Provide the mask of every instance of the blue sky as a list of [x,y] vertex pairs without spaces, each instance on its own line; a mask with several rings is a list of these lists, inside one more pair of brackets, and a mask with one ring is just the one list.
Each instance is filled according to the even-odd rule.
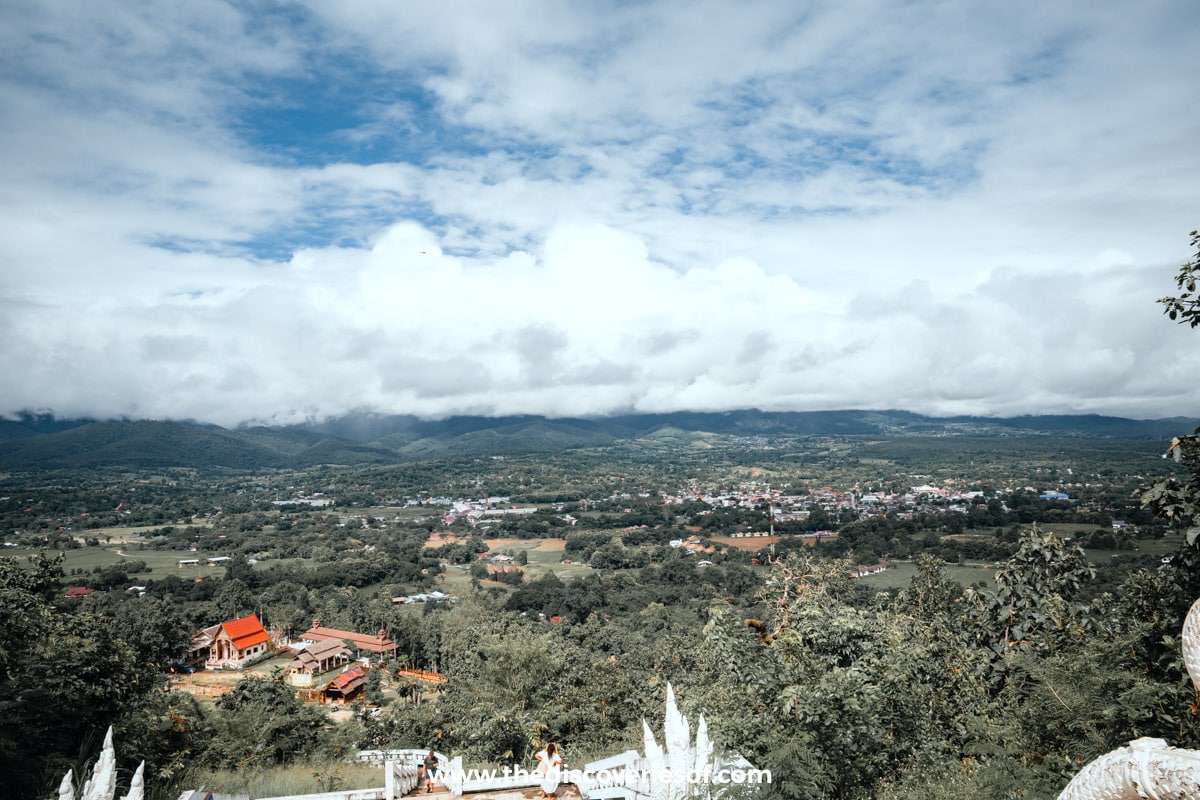
[[284,422],[366,410],[424,415],[532,413],[562,415],[728,409],[901,408],[928,414],[1104,413],[1138,417],[1200,415],[1200,340],[1164,318],[1153,300],[1168,293],[1200,217],[1200,113],[1194,81],[1200,12],[1193,2],[908,2],[455,2],[424,8],[392,2],[13,2],[0,8],[0,370],[0,415],[35,409],[75,415]]

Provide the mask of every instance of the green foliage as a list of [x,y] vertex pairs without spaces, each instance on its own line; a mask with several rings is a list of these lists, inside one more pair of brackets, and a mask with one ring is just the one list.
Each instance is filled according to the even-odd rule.
[[[155,597],[131,597],[116,594],[117,600],[105,612],[111,614],[114,626],[123,633],[123,637],[133,648],[139,660],[148,666],[161,670],[170,662],[181,659],[190,640],[190,627],[184,618],[177,604],[165,598]],[[87,598],[102,610],[104,601],[91,600],[94,596]],[[107,594],[106,599],[114,596]]]
[[[1140,574],[1118,598],[1104,597],[1091,606],[1076,600],[1092,571],[1077,547],[1035,530],[1024,535],[1019,551],[998,571],[991,589],[963,591],[945,579],[944,565],[924,557],[910,586],[891,598],[880,596],[871,607],[856,606],[840,572],[812,560],[792,560],[776,565],[763,595],[762,619],[743,626],[726,610],[717,610],[707,627],[698,698],[718,739],[785,777],[773,791],[784,797],[882,798],[978,796],[1000,798],[1053,796],[1085,762],[1138,736],[1159,736],[1188,747],[1197,738],[1192,688],[1179,678],[1178,648],[1153,625],[1174,580],[1170,573]],[[1144,656],[1130,658],[1136,644],[1154,646],[1167,671],[1146,672]]]
[[1188,324],[1193,328],[1200,326],[1200,297],[1197,293],[1197,283],[1200,279],[1200,231],[1193,230],[1191,234],[1191,246],[1196,248],[1196,252],[1190,260],[1182,265],[1175,279],[1179,295],[1161,298],[1158,302],[1164,306],[1164,312],[1171,320]]
[[1000,635],[985,644],[991,646],[996,657],[1003,658],[1009,647],[1034,648],[1047,653],[1082,637],[1087,623],[1087,606],[1074,601],[1095,573],[1082,548],[1051,533],[1044,533],[1034,527],[1022,535],[1019,549],[995,575],[994,589],[978,592],[968,589],[967,598],[973,608],[985,618],[980,623],[981,630]]
[[219,699],[213,721],[214,735],[202,758],[206,765],[222,768],[260,767],[306,760],[318,754],[330,755],[325,735],[326,717],[320,709],[301,702],[290,687],[277,680],[250,677],[240,681],[234,688]]
[[132,765],[144,761],[148,786],[166,791],[167,787],[175,787],[186,778],[189,770],[203,755],[214,734],[212,723],[198,701],[190,694],[157,689],[147,696],[138,713],[124,715],[114,728],[118,755]]
[[[88,604],[78,608],[58,607],[52,599],[57,590],[58,562],[41,556],[26,570],[14,559],[0,558],[0,713],[0,796],[26,798],[60,778],[84,743],[102,736],[107,727],[148,712],[164,677],[154,664],[154,632],[128,624],[123,618]],[[29,770],[31,764],[41,765],[45,773]]]
[[1175,527],[1185,531],[1187,545],[1195,545],[1200,537],[1200,428],[1194,434],[1175,437],[1170,443],[1166,455],[1185,468],[1189,476],[1187,480],[1181,481],[1172,477],[1157,481],[1141,495],[1142,505],[1150,508],[1157,514],[1166,519]]
[[48,634],[55,622],[51,600],[58,589],[58,578],[61,573],[61,557],[52,560],[43,553],[36,556],[31,569],[24,569],[15,558],[0,558],[0,681],[18,664],[27,658],[38,642]]
[[382,683],[382,671],[374,669],[368,673],[364,692],[365,701],[369,703],[376,704],[383,702]]

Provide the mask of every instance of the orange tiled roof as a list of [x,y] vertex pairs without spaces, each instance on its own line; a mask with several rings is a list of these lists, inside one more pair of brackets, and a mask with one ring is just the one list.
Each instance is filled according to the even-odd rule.
[[269,636],[256,615],[252,614],[245,617],[223,623],[222,626],[230,637],[234,646],[240,650],[261,643],[269,641]]

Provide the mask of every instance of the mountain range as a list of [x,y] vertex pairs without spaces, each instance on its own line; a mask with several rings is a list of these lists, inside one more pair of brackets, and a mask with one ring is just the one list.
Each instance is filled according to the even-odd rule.
[[675,431],[730,436],[922,436],[1025,437],[1048,436],[1157,439],[1165,440],[1200,427],[1200,420],[1185,418],[1139,420],[1093,415],[1026,416],[1007,418],[965,417],[934,418],[904,411],[849,410],[804,412],[768,412],[752,409],[726,412],[646,414],[573,419],[532,416],[485,417],[463,416],[429,421],[410,416],[361,413],[300,425],[227,428],[184,421],[58,419],[52,416],[28,414],[0,421],[0,469],[12,471],[102,467],[163,468],[297,469],[324,464],[353,465],[401,463],[445,457],[546,451],[614,445]]

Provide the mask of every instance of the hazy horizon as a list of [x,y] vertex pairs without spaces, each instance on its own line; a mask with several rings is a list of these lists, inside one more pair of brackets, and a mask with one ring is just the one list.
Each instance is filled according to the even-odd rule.
[[273,427],[302,426],[319,427],[341,423],[361,423],[369,420],[382,421],[400,418],[412,419],[421,424],[446,422],[457,419],[518,420],[524,419],[566,422],[574,421],[599,422],[631,417],[757,414],[894,414],[901,415],[910,414],[935,422],[969,418],[985,421],[995,421],[1062,417],[1073,418],[1096,418],[1142,422],[1200,422],[1200,415],[1175,415],[1164,417],[1124,417],[1091,413],[1081,414],[1021,414],[1006,416],[982,414],[964,415],[926,415],[901,409],[817,409],[793,412],[775,412],[748,407],[715,411],[698,411],[683,409],[667,412],[631,412],[614,410],[600,414],[556,416],[534,414],[425,416],[384,413],[366,410],[352,410],[340,415],[306,418],[284,423],[258,420],[247,420],[231,425],[222,425],[192,418],[170,417],[62,417],[49,410],[12,412],[0,416],[0,420],[11,422],[87,423],[164,422],[206,426],[212,425],[229,430],[260,426]]

